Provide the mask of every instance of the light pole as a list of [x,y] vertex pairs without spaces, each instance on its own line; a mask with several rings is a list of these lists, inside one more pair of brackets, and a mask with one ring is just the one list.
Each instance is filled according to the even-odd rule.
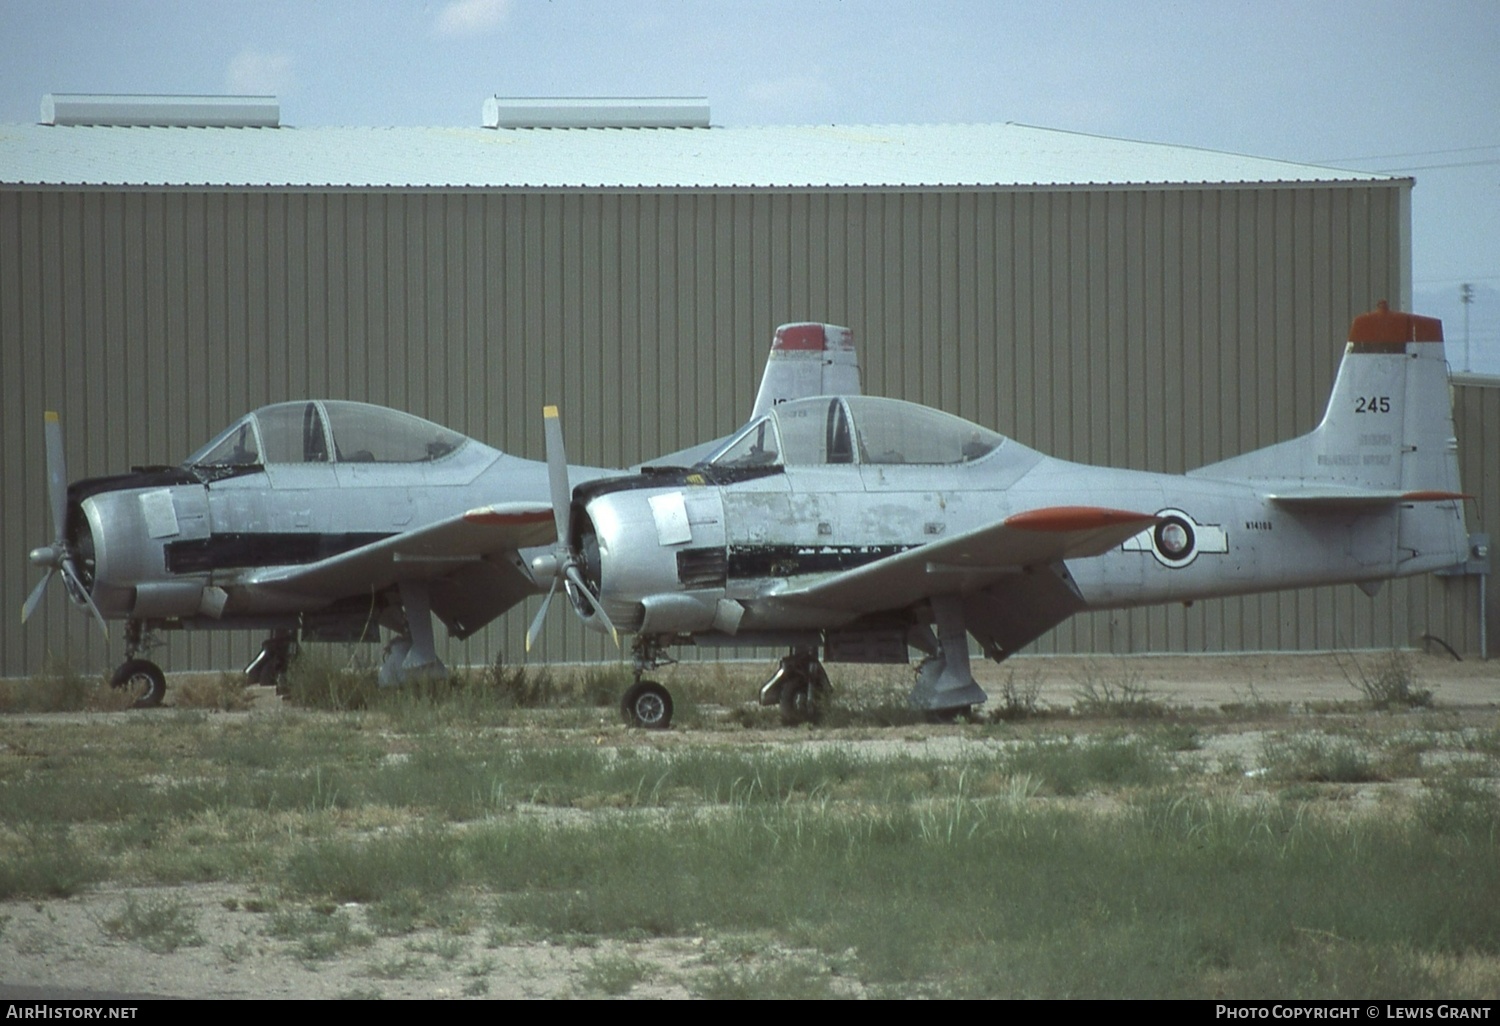
[[1465,360],[1464,367],[1466,372],[1471,370],[1470,335],[1469,330],[1469,308],[1474,300],[1474,286],[1470,283],[1461,283],[1460,288],[1460,299],[1464,309]]

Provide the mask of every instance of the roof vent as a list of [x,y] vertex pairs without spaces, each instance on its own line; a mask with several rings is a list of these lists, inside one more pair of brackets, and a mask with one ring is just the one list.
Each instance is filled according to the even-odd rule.
[[182,96],[160,95],[49,94],[43,96],[41,104],[41,124],[61,126],[197,127],[279,127],[279,100],[273,96]]
[[709,128],[709,111],[705,97],[551,97],[519,98],[495,96],[485,100],[483,107],[483,126],[487,128]]

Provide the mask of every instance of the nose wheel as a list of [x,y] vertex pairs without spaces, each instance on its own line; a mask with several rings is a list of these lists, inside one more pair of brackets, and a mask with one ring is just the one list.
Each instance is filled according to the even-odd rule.
[[621,703],[621,713],[627,725],[641,729],[663,730],[670,726],[673,713],[673,702],[669,691],[655,680],[639,680],[626,691]]
[[667,653],[667,637],[637,635],[632,643],[634,684],[624,693],[620,706],[622,717],[627,726],[640,729],[665,730],[670,726],[674,709],[670,692],[657,681],[642,678],[645,672],[674,664],[676,660]]
[[126,661],[115,671],[110,682],[113,688],[124,690],[133,697],[133,708],[152,708],[160,705],[166,693],[166,684],[163,671],[154,663],[146,659],[134,658]]

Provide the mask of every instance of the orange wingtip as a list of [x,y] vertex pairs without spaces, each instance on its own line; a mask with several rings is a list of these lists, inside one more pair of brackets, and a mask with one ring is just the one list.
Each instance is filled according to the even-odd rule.
[[1138,523],[1142,529],[1160,520],[1155,515],[1115,509],[1087,506],[1061,506],[1037,509],[1013,515],[1005,520],[1005,526],[1026,530],[1049,532],[1065,532],[1084,531]]
[[1401,497],[1402,501],[1419,502],[1431,502],[1473,499],[1472,495],[1462,493],[1433,490],[1405,492]]
[[553,514],[550,509],[502,510],[491,508],[481,508],[466,512],[463,519],[467,522],[487,526],[522,526],[553,521]]

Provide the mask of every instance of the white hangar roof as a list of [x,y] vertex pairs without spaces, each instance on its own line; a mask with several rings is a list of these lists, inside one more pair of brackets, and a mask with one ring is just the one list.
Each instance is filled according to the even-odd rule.
[[1397,182],[1409,179],[1185,147],[1115,139],[1009,123],[1001,124],[667,128],[579,128],[123,127],[92,125],[0,125],[0,186],[303,189],[560,189],[993,188]]

